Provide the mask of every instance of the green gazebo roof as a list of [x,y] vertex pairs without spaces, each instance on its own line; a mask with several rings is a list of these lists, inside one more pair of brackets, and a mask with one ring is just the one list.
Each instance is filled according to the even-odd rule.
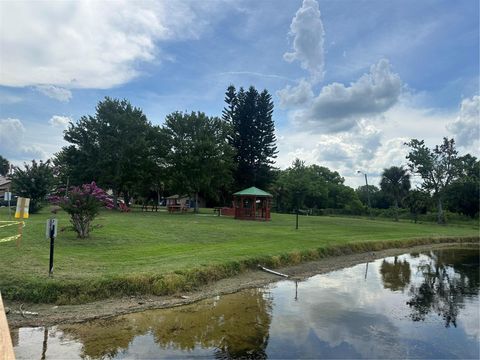
[[262,190],[255,187],[251,187],[240,191],[233,194],[235,196],[248,196],[267,197],[272,197],[272,195]]

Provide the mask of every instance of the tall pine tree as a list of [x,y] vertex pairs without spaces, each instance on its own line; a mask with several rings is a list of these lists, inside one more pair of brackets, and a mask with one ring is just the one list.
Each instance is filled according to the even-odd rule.
[[246,187],[255,186],[266,189],[274,180],[273,166],[277,151],[274,121],[272,117],[274,106],[271,96],[266,89],[259,93],[252,85],[246,92],[242,87],[237,91],[232,84],[227,90],[225,98],[226,106],[223,111],[223,120],[231,124],[231,136],[229,140],[231,144],[236,150],[235,161],[237,168],[234,175],[236,188],[240,189]]

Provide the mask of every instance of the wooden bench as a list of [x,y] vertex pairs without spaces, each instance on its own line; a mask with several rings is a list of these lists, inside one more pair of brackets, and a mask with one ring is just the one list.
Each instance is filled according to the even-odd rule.
[[189,208],[185,206],[179,205],[168,205],[167,208],[168,212],[171,213],[179,212],[184,213],[188,212]]

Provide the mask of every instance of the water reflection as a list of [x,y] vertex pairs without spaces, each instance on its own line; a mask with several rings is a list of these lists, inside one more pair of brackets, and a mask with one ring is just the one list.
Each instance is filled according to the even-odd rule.
[[479,255],[477,249],[448,249],[387,258],[310,278],[305,281],[284,281],[259,289],[253,289],[211,299],[189,306],[131,314],[107,320],[48,328],[25,328],[12,332],[17,359],[93,358],[156,358],[201,357],[227,359],[236,358],[479,358]]
[[129,347],[135,337],[149,333],[159,347],[172,350],[181,350],[185,352],[191,352],[198,347],[212,349],[216,358],[236,358],[243,357],[266,358],[265,350],[268,344],[269,329],[271,318],[270,312],[271,306],[271,300],[262,289],[253,289],[244,292],[228,296],[211,299],[198,304],[160,311],[149,311],[121,316],[111,320],[97,321],[79,325],[61,326],[57,328],[66,336],[75,339],[83,344],[83,356],[94,358],[108,357],[113,358]]
[[457,319],[460,309],[464,308],[464,301],[465,297],[477,296],[479,289],[479,256],[478,252],[447,249],[426,253],[427,259],[421,262],[417,267],[417,273],[420,274],[420,283],[412,285],[409,292],[411,298],[406,302],[412,310],[410,316],[413,321],[424,321],[429,314],[436,314],[442,317],[444,321],[445,327],[457,326]]
[[400,260],[398,256],[395,256],[393,262],[391,262],[387,259],[383,259],[380,270],[382,277],[383,284],[385,288],[394,291],[404,290],[410,282],[411,272],[409,263],[406,259]]

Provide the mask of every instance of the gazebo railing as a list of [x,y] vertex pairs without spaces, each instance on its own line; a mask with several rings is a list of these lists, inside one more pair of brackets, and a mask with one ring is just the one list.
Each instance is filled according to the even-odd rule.
[[249,219],[268,220],[270,217],[270,210],[267,208],[258,208],[254,210],[253,208],[241,208],[237,207],[239,208],[235,208],[235,218],[242,219]]

